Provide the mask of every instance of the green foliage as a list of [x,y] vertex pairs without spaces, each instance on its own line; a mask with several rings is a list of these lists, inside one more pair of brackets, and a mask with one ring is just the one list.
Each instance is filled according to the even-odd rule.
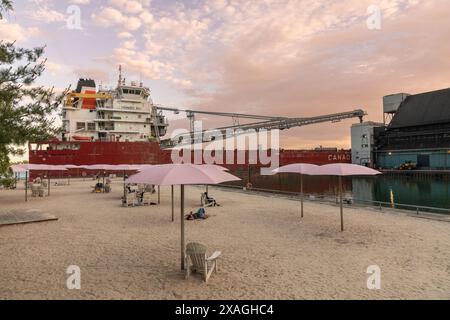
[[[34,81],[44,72],[46,59],[42,59],[45,47],[39,47],[31,49],[17,48],[13,42],[0,41],[0,174],[5,173],[9,165],[9,156],[23,154],[24,150],[15,146],[23,145],[30,141],[42,141],[50,139],[59,133],[61,128],[54,126],[54,118],[57,113],[60,104],[66,92],[56,95],[53,89],[33,85]],[[12,3],[8,0],[0,0],[0,20],[3,13],[12,10]]]
[[0,185],[4,187],[6,189],[11,189],[15,187],[15,180],[16,179],[8,177],[10,178],[6,178],[0,179]]

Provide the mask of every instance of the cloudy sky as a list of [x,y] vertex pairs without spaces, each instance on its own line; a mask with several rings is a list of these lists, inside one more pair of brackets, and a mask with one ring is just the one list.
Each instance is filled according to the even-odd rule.
[[[117,78],[117,65],[122,64],[127,80],[141,80],[151,88],[154,102],[160,105],[281,116],[311,116],[363,108],[369,113],[368,120],[382,121],[382,95],[400,92],[416,93],[450,87],[450,6],[448,0],[206,0],[173,1],[165,0],[14,0],[15,11],[7,15],[0,23],[0,39],[17,40],[20,45],[28,47],[46,45],[47,70],[38,83],[59,88],[75,85],[78,77],[92,77],[105,86],[114,85]],[[322,124],[281,132],[282,147],[309,148],[321,145],[328,146],[349,147],[349,131],[355,119],[333,124]],[[376,15],[376,8],[381,12],[380,29],[374,28]],[[170,123],[172,128],[183,124],[182,119]],[[232,123],[229,119],[223,119],[221,125]],[[210,118],[210,125],[220,124]]]

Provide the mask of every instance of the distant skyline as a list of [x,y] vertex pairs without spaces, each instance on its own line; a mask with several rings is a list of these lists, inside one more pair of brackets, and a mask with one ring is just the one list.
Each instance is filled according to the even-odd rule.
[[[60,88],[75,86],[79,77],[95,78],[97,85],[116,85],[119,63],[127,80],[141,81],[151,88],[153,101],[157,104],[175,107],[293,117],[312,116],[362,108],[369,113],[365,120],[382,121],[382,96],[400,92],[413,94],[450,87],[450,6],[448,0],[349,0],[345,1],[323,0],[260,0],[165,1],[161,0],[75,0],[67,1],[45,0],[14,0],[15,11],[5,15],[0,24],[0,38],[4,40],[17,40],[18,45],[26,47],[46,45],[47,69],[38,84]],[[350,147],[350,126],[359,120],[355,119],[332,124],[328,123],[287,130],[281,133],[281,146],[285,148]],[[373,8],[381,10],[380,28],[370,28],[366,20],[375,18]],[[232,124],[230,119],[212,120],[205,119],[208,126]],[[188,124],[186,120],[172,120],[169,129]]]

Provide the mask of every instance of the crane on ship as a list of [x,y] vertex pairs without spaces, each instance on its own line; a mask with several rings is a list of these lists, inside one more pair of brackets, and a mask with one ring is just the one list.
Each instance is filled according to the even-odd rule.
[[[190,132],[177,135],[169,139],[161,140],[160,144],[162,148],[171,148],[175,146],[179,146],[185,144],[190,144],[194,142],[194,135],[200,135],[200,132],[194,132],[195,114],[208,115],[231,118],[233,121],[233,125],[210,129],[206,129],[201,131],[202,142],[211,142],[205,133],[213,131],[220,132],[224,139],[229,138],[230,129],[233,133],[233,136],[242,134],[249,130],[281,130],[326,122],[330,122],[334,123],[343,120],[357,117],[362,122],[364,116],[368,114],[362,109],[357,109],[352,111],[329,114],[318,116],[297,118],[268,116],[260,115],[236,113],[220,112],[197,110],[190,110],[159,106],[154,107],[160,111],[170,111],[176,113],[184,112],[190,121]],[[246,119],[257,120],[253,122],[241,124],[239,119]]]

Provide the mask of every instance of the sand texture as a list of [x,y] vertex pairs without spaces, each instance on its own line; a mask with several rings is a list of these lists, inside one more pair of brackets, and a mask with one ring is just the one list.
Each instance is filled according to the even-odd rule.
[[[91,181],[73,180],[70,186],[53,187],[49,198],[32,198],[25,204],[22,190],[0,190],[0,212],[15,209],[37,209],[60,218],[55,221],[0,227],[0,299],[288,299],[373,299],[399,298],[404,299],[450,299],[450,223],[363,208],[345,208],[345,232],[339,232],[339,207],[311,202],[305,202],[305,217],[300,219],[299,202],[272,196],[264,196],[210,187],[210,193],[222,206],[207,209],[208,219],[203,221],[186,221],[186,241],[196,241],[206,244],[211,251],[221,250],[219,274],[213,274],[207,284],[197,274],[186,280],[180,268],[180,232],[179,187],[175,187],[176,203],[175,222],[171,222],[170,187],[161,187],[161,205],[125,208],[120,205],[122,188],[119,180],[114,181],[112,194],[90,194]],[[369,275],[365,272],[370,264],[381,267],[381,290],[369,290],[365,284]],[[68,265],[78,265],[81,270],[81,290],[69,290],[66,286]],[[186,190],[186,211],[199,205],[201,187],[188,186]]]

